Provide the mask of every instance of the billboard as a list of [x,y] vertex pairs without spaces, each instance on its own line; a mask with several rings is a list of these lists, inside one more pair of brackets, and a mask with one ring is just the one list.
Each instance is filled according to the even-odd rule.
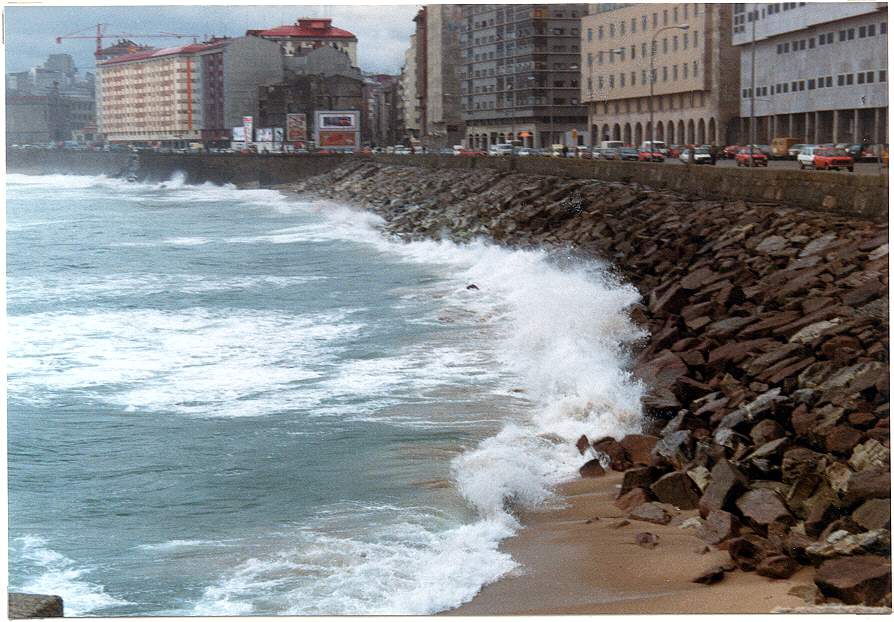
[[232,129],[232,140],[239,142],[244,142],[246,134],[244,126],[238,126],[233,128]]
[[307,121],[306,114],[302,113],[290,113],[286,115],[286,128],[287,140],[290,142],[307,142]]
[[256,142],[273,142],[273,128],[257,128],[256,133]]
[[243,125],[245,132],[245,139],[247,142],[251,142],[253,138],[253,116],[243,116]]
[[318,141],[317,143],[319,147],[349,147],[353,148],[357,147],[357,133],[353,131],[344,131],[322,130],[318,132]]
[[343,131],[359,129],[359,111],[317,111],[317,128],[320,130],[341,130]]
[[336,148],[348,150],[356,150],[360,143],[360,112],[355,110],[345,111],[315,111],[315,136],[317,146],[321,148]]
[[273,139],[274,143],[282,144],[284,135],[283,128],[273,128]]

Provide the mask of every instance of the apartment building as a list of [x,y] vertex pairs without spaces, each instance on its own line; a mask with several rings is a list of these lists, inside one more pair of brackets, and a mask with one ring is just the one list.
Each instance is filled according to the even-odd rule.
[[492,5],[462,5],[460,79],[466,135],[465,144],[473,148],[485,149],[491,145],[516,140],[527,146],[548,148],[551,144],[583,144],[588,142],[586,108],[580,99],[581,47],[581,18],[587,14],[589,4]]
[[246,32],[246,36],[256,36],[273,41],[280,45],[282,52],[284,56],[299,56],[310,50],[322,47],[331,47],[346,52],[350,58],[353,66],[357,66],[357,37],[352,33],[343,29],[332,26],[332,18],[300,18],[294,23],[268,29],[250,30]]
[[257,107],[257,85],[280,81],[283,76],[283,63],[279,44],[256,37],[242,37],[140,52],[117,56],[98,64],[98,72],[101,77],[98,106],[101,111],[99,131],[111,142],[159,143],[182,147],[192,141],[227,140],[231,128],[242,124],[242,116],[253,112]]
[[741,95],[739,129],[739,143],[750,139],[753,117],[755,142],[766,143],[774,137],[789,136],[808,143],[841,142],[887,142],[887,4],[882,2],[820,3],[742,3],[734,5],[733,43],[741,54]]
[[409,142],[418,139],[420,128],[419,112],[420,104],[416,90],[416,35],[412,34],[410,38],[410,46],[405,53],[405,61],[401,71],[399,90],[400,107],[399,112],[399,124],[405,135],[399,136],[398,141],[406,138]]
[[654,119],[654,138],[672,144],[725,144],[735,129],[734,122],[738,115],[739,67],[738,53],[732,46],[732,5],[713,3],[648,4],[604,5],[582,20],[581,38],[584,62],[581,96],[587,105],[588,123],[596,140],[620,140],[637,146],[652,136],[650,120]]

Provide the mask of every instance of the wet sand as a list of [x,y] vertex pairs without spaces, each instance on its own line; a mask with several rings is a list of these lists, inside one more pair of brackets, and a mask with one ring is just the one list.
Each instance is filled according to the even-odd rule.
[[[697,515],[696,511],[681,512],[666,526],[631,520],[629,525],[616,528],[611,526],[623,518],[623,513],[612,504],[623,474],[611,473],[601,478],[575,481],[562,487],[566,508],[529,513],[521,517],[526,527],[515,537],[505,542],[503,547],[522,567],[500,581],[486,587],[470,602],[446,615],[626,614],[721,613],[767,613],[778,607],[800,607],[805,601],[787,594],[792,585],[811,584],[813,569],[805,567],[789,580],[771,580],[752,573],[735,572],[727,574],[723,581],[711,586],[692,583],[692,579],[706,569],[729,561],[728,553],[714,549],[707,553],[698,552],[706,545],[696,537],[694,529],[682,529],[678,526],[687,518]],[[659,536],[659,546],[649,550],[634,543],[635,534],[648,531]]]

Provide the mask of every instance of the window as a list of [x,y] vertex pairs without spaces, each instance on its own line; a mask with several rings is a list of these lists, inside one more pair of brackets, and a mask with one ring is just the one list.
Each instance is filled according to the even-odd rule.
[[612,38],[615,36],[615,27],[613,23],[611,24],[609,24],[609,37]]
[[831,45],[834,41],[834,32],[830,32],[826,34],[826,43]]
[[636,47],[637,46],[633,45],[630,48],[631,61],[636,59]]
[[845,77],[842,73],[841,75],[838,75],[838,86],[844,86],[845,82]]
[[656,12],[652,14],[652,25],[653,29],[658,27],[658,13]]
[[621,73],[619,76],[620,83],[620,87],[625,87],[625,83],[626,75],[625,73]]
[[587,56],[587,61],[588,67],[592,67],[593,63],[593,57],[592,53],[588,53]]
[[825,45],[825,34],[820,34],[818,38],[818,41],[819,45]]
[[678,11],[678,7],[674,7],[673,12],[673,22],[675,25],[678,21],[679,12]]
[[826,82],[826,87],[832,87],[833,85],[833,81],[832,76],[828,76],[825,78]]
[[635,86],[636,84],[636,72],[632,71],[631,73],[630,71],[630,82],[631,86]]
[[789,91],[789,83],[787,82],[783,84],[783,91],[784,93],[788,93]]
[[870,24],[868,27],[868,36],[872,37],[876,35],[876,28],[875,24]]
[[804,91],[805,89],[805,82],[806,81],[802,80],[798,82],[798,90],[800,91]]
[[678,51],[678,35],[674,35],[673,38],[673,51],[676,52]]
[[870,71],[866,72],[865,77],[866,83],[874,83],[874,73],[873,71]]
[[815,90],[815,80],[810,78],[807,82],[807,86],[808,90]]
[[839,30],[839,37],[837,41],[842,42],[846,40],[846,32],[845,30],[841,30],[840,32]]
[[683,16],[684,20],[688,19],[688,4],[684,4],[683,7]]
[[625,22],[621,22],[619,26],[619,33],[621,36],[625,35]]
[[857,75],[857,84],[864,84],[865,82],[865,75],[863,72],[859,72],[855,75]]
[[791,84],[791,91],[793,92],[797,92],[798,88],[797,89],[798,84],[797,81],[792,81]]
[[787,42],[786,41],[783,45],[783,53],[788,53],[789,51],[789,43]]
[[851,28],[847,30],[847,39],[849,40],[853,40],[855,35],[855,28]]
[[780,44],[777,44],[776,48],[777,54],[782,54],[783,50],[783,46],[780,42]]
[[668,10],[664,9],[666,10],[663,10],[663,17],[662,15],[663,21],[663,25],[668,25]]
[[636,30],[637,22],[635,18],[631,18],[630,25],[631,33],[636,33]]
[[693,34],[693,46],[694,48],[698,48],[698,35],[699,35],[698,31],[694,31]]
[[878,75],[878,81],[881,82],[886,82],[886,70],[879,70]]
[[811,49],[813,49],[816,47],[815,40],[815,39],[811,37],[809,40],[809,46],[807,46]]
[[854,79],[853,81],[854,75],[852,74],[847,74],[846,77],[846,85],[853,85]]
[[672,78],[675,82],[678,78],[678,65],[673,65],[672,72]]
[[662,52],[665,54],[669,53],[668,52],[668,40],[665,36],[665,38],[663,38],[662,47]]
[[648,23],[648,19],[646,15],[643,15],[641,18],[642,31],[643,29],[644,33],[647,29]]
[[698,61],[693,61],[693,77],[697,77],[698,75]]
[[598,65],[602,65],[603,63],[603,51],[599,51],[597,54],[597,63]]
[[688,79],[688,63],[684,63],[683,66],[683,80]]
[[887,30],[887,26],[886,22],[881,22],[880,26],[879,27],[879,33],[883,35],[886,34]]
[[824,88],[825,82],[824,78],[822,77],[820,77],[817,82],[817,88]]
[[597,36],[600,41],[604,38],[604,27],[600,25],[599,27],[598,25]]
[[614,75],[610,75],[608,85],[609,83],[609,88],[614,88]]
[[643,53],[641,54],[644,58],[645,57],[647,56],[647,52],[646,43],[642,43],[641,52]]
[[593,40],[593,32],[592,28],[588,28],[587,31],[588,42]]
[[771,95],[775,94],[775,87],[774,85],[770,85],[770,93]]
[[688,32],[684,32],[683,37],[683,48],[684,50],[688,49],[688,45],[689,41]]
[[858,30],[858,34],[859,38],[865,38],[867,34],[867,30],[866,26],[860,26]]
[[663,66],[662,69],[662,81],[666,82],[668,79],[668,70],[667,66]]
[[641,73],[641,83],[645,85],[647,81],[646,70],[642,70]]

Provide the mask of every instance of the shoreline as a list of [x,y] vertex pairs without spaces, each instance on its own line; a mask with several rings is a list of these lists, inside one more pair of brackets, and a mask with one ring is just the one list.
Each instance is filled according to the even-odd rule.
[[[457,608],[438,615],[479,616],[483,615],[640,614],[716,613],[721,614],[768,613],[779,607],[803,607],[804,599],[787,593],[796,585],[813,586],[813,568],[803,568],[788,580],[771,580],[753,573],[731,572],[720,582],[709,586],[693,583],[692,579],[707,569],[730,561],[726,551],[711,547],[709,553],[700,553],[706,546],[692,528],[680,529],[682,522],[698,513],[694,510],[677,512],[669,526],[631,520],[622,528],[614,525],[626,517],[613,503],[617,488],[623,477],[622,473],[609,472],[604,477],[577,480],[561,485],[557,491],[565,506],[525,512],[520,516],[523,526],[519,533],[501,543],[500,549],[510,554],[521,566],[492,584],[484,586],[472,600]],[[657,547],[650,549],[636,545],[634,538],[640,532],[654,533],[660,538]]]

